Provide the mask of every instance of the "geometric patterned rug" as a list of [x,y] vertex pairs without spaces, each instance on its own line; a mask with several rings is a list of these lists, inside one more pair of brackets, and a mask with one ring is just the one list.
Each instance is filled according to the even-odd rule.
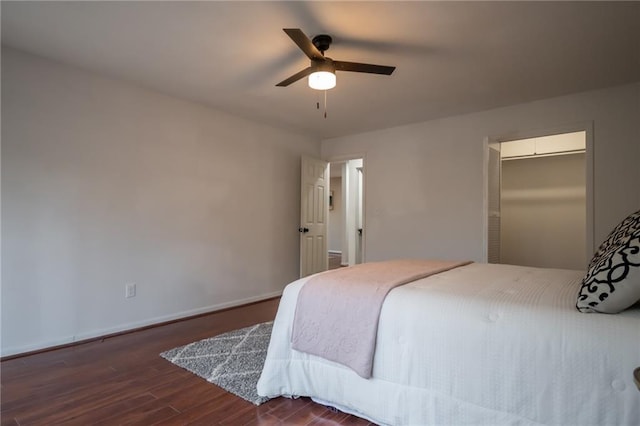
[[175,364],[236,395],[256,405],[266,402],[269,398],[258,396],[256,386],[263,367],[271,334],[273,322],[266,322],[226,333],[163,352],[160,356]]

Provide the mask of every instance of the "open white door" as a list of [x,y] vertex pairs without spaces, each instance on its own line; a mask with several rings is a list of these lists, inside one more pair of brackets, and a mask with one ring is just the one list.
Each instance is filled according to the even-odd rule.
[[328,269],[327,234],[327,227],[329,192],[329,173],[328,162],[308,157],[302,157],[301,168],[301,205],[300,238],[300,278],[305,276]]

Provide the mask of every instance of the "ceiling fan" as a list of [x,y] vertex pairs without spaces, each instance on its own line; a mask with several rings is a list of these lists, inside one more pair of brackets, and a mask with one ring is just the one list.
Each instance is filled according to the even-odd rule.
[[338,61],[324,56],[324,52],[328,50],[332,42],[332,38],[328,35],[324,34],[318,35],[311,40],[299,29],[282,29],[307,56],[311,62],[310,66],[299,72],[280,82],[275,86],[285,87],[309,75],[309,86],[314,89],[319,90],[327,90],[336,86],[335,71],[344,71],[387,75],[391,75],[396,67],[361,63]]

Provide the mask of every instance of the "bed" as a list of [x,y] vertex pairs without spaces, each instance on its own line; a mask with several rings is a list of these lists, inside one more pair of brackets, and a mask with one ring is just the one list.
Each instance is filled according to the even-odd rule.
[[296,281],[285,287],[276,318],[266,360],[257,388],[261,396],[308,396],[318,403],[334,407],[381,425],[496,425],[500,424],[611,425],[640,425],[640,393],[634,384],[633,371],[640,366],[640,306],[636,304],[615,315],[581,313],[575,307],[585,272],[504,265],[471,263],[396,287],[388,293],[380,312],[371,378],[366,379],[341,364],[291,348],[292,329],[298,294],[311,276]]

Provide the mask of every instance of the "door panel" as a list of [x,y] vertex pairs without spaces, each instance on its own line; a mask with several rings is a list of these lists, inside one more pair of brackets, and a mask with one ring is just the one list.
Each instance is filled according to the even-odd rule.
[[301,233],[300,248],[300,278],[305,276],[328,269],[328,257],[326,241],[329,193],[328,189],[329,183],[328,162],[303,156],[301,164],[301,218],[300,229]]

